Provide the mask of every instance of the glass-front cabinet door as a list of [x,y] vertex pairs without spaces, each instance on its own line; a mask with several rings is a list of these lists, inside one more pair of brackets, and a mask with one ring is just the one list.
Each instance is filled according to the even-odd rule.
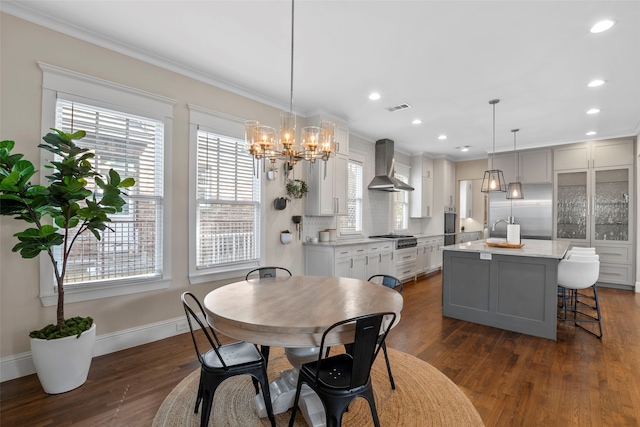
[[619,169],[595,170],[593,174],[593,227],[593,239],[598,242],[611,241],[628,242],[630,237],[629,221],[630,217],[630,168],[621,168]]
[[589,183],[587,171],[564,172],[558,172],[556,176],[556,238],[562,239],[583,240],[589,239],[588,234],[590,230],[589,215],[590,208],[589,204],[588,183]]

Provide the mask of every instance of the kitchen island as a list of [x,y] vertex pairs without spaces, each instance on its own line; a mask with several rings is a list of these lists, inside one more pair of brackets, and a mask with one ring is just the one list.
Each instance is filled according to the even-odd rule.
[[559,260],[563,258],[570,242],[553,240],[522,240],[524,246],[519,248],[488,247],[483,240],[447,246],[443,248],[443,270],[442,277],[443,295],[443,316],[459,319],[512,331],[556,340],[557,304],[557,272]]

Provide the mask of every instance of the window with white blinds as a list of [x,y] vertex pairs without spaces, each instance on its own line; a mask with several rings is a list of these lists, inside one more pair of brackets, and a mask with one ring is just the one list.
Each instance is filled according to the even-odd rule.
[[347,172],[348,176],[347,191],[347,216],[340,216],[340,226],[341,234],[362,233],[362,225],[363,169],[362,164],[353,160],[349,160]]
[[204,130],[197,129],[196,255],[196,268],[200,270],[259,261],[260,255],[260,180],[254,176],[252,157],[247,154],[244,141]]
[[[408,228],[408,203],[409,193],[406,191],[401,191],[393,193],[393,210],[394,226],[394,230],[404,230]],[[403,182],[408,183],[408,176],[396,173],[395,177]]]
[[[76,142],[80,146],[91,150],[95,153],[94,166],[101,175],[107,176],[110,169],[116,170],[122,178],[131,177],[135,179],[135,186],[126,189],[125,204],[122,212],[110,215],[112,220],[109,224],[113,231],[105,230],[100,241],[90,233],[84,233],[75,243],[69,259],[65,286],[86,286],[98,282],[102,285],[115,282],[157,278],[162,276],[163,266],[164,146],[164,122],[58,98],[56,102],[55,128],[71,133],[80,130],[86,131],[86,137]],[[101,189],[93,182],[89,182],[89,187],[99,198]],[[54,255],[60,259],[59,249]]]

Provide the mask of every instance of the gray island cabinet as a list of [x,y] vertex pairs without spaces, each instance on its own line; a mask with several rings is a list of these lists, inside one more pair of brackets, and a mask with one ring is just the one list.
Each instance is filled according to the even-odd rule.
[[523,248],[506,248],[486,246],[483,240],[447,246],[443,248],[443,270],[442,275],[443,297],[443,316],[449,317],[517,332],[556,340],[557,296],[557,272],[559,260],[564,257],[569,245],[567,241],[545,240],[522,240]]

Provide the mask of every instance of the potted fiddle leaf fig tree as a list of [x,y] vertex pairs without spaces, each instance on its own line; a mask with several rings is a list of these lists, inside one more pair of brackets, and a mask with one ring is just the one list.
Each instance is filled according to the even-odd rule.
[[[87,136],[84,130],[71,134],[53,128],[54,133],[49,133],[43,137],[44,142],[38,146],[56,155],[45,168],[52,171],[46,178],[47,186],[31,184],[30,180],[37,171],[32,162],[23,158],[23,154],[11,153],[15,146],[15,141],[5,140],[0,142],[0,214],[13,217],[28,224],[26,229],[13,235],[19,240],[12,250],[26,259],[34,258],[42,253],[52,262],[57,294],[56,323],[30,333],[32,357],[39,378],[45,392],[52,394],[65,392],[78,387],[86,381],[91,361],[96,326],[91,317],[77,317],[66,319],[64,313],[65,280],[69,258],[74,245],[81,234],[91,232],[100,241],[102,232],[109,230],[110,214],[121,212],[125,202],[122,189],[134,186],[134,178],[121,179],[117,172],[111,169],[105,179],[90,162],[95,156],[89,149],[79,147],[74,141]],[[89,187],[93,181],[97,187],[95,194]]]

